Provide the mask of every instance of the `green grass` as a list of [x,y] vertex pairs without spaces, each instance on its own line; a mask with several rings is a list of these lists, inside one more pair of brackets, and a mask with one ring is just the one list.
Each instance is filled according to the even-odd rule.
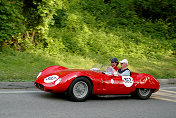
[[[41,51],[41,50],[30,52],[21,52],[15,51],[11,49],[4,49],[3,52],[0,52],[0,81],[2,82],[6,82],[11,81],[9,82],[22,81],[35,81],[36,77],[40,71],[44,69],[49,66],[56,65],[60,65],[69,68],[77,68],[88,69],[92,67],[92,66],[96,64],[101,64],[96,61],[97,60],[102,59],[104,58],[98,57],[90,58],[77,55],[73,55],[69,53],[63,52],[58,52],[58,54],[53,56],[49,55],[46,51]],[[158,57],[158,59],[142,60],[143,59],[128,58],[130,66],[129,67],[131,70],[140,73],[148,73],[152,75],[157,78],[176,78],[176,58],[174,57],[165,57],[161,56],[163,57]],[[105,64],[109,64],[109,60],[101,60],[104,61]],[[123,59],[122,57],[118,57],[119,60]]]
[[33,52],[20,52],[14,51],[11,49],[7,49],[2,52],[0,52],[0,80],[1,82],[8,81],[35,81],[36,77],[40,71],[41,71],[47,67],[49,66],[56,65],[60,65],[69,68],[89,68],[95,64],[93,60],[94,59],[84,58],[80,56],[73,56],[70,54],[65,54],[67,53],[61,54],[59,54],[55,56],[51,56],[45,52],[44,51],[40,52],[38,50],[37,54]]
[[150,74],[156,78],[161,79],[163,79],[176,78],[176,57],[172,56],[168,57],[170,56],[157,56],[159,57],[155,59],[143,60],[141,59],[131,60],[131,67],[134,68],[134,71],[142,73],[146,73]]

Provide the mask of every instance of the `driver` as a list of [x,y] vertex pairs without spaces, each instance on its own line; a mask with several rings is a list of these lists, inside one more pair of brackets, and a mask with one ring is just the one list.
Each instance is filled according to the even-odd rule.
[[105,72],[114,73],[114,72],[117,73],[118,69],[117,67],[119,63],[117,58],[114,58],[111,60],[111,64],[109,65],[112,65],[108,67]]
[[113,58],[111,61],[111,65],[114,70],[117,71],[118,71],[118,68],[117,67],[119,63],[117,58]]

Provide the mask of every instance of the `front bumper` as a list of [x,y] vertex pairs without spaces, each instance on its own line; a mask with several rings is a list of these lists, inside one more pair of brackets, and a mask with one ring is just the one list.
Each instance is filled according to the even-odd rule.
[[45,90],[45,87],[43,85],[36,82],[34,84],[36,88],[37,88],[43,91]]
[[67,88],[64,84],[55,85],[54,83],[50,83],[49,85],[49,83],[45,83],[35,82],[34,84],[36,88],[37,88],[43,91],[55,93],[63,93],[67,90],[68,86]]

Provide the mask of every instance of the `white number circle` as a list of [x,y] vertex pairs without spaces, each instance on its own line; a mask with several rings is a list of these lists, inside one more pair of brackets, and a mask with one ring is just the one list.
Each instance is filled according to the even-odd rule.
[[128,76],[122,76],[123,84],[127,87],[131,87],[132,86],[134,82],[132,77]]
[[51,76],[44,78],[44,82],[46,83],[50,83],[55,81],[60,77],[56,75],[51,75]]

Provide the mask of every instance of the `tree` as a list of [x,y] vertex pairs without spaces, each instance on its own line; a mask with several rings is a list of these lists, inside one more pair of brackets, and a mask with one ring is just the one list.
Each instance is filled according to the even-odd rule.
[[24,17],[21,14],[21,6],[20,8],[21,2],[17,1],[5,0],[1,0],[0,3],[0,47],[2,47],[2,45],[5,40],[9,41],[14,39],[14,37],[17,37],[19,33],[23,33],[25,31],[25,27],[23,23],[23,21]]

